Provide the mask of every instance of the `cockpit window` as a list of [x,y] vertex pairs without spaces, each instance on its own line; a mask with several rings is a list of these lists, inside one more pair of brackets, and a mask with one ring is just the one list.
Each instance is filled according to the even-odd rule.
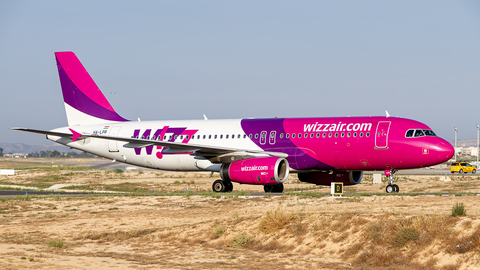
[[405,137],[419,137],[428,136],[435,137],[436,135],[432,130],[420,129],[409,129],[411,130],[407,130]]
[[418,137],[425,136],[424,132],[422,131],[424,130],[415,130],[415,132],[414,137]]

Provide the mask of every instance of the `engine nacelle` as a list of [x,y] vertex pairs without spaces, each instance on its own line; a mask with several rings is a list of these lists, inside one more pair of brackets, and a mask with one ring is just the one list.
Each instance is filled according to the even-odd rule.
[[277,157],[263,157],[261,158],[255,158],[240,160],[227,164],[222,165],[220,172],[221,177],[223,180],[237,182],[243,184],[263,185],[270,184],[277,184],[285,182],[287,180],[289,173],[289,164],[286,159]]
[[334,171],[319,172],[321,171],[310,172],[298,173],[298,177],[301,182],[305,182],[314,184],[319,185],[325,185],[330,186],[332,182],[343,182],[344,185],[355,185],[359,183],[362,179],[363,175],[363,171],[349,171],[351,172],[332,170]]

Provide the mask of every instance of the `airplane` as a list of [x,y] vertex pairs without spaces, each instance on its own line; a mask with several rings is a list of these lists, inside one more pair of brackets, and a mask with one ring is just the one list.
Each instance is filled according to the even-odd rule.
[[361,117],[270,118],[226,119],[212,120],[205,117],[201,120],[144,121],[131,121],[119,116],[74,53],[67,51],[55,53],[57,65],[67,118],[68,126],[47,130],[24,128],[11,128],[16,130],[46,135],[47,139],[71,148],[124,163],[152,169],[175,171],[198,171],[219,172],[222,178],[212,183],[212,190],[216,192],[231,192],[233,188],[232,182],[254,185],[264,185],[264,192],[283,192],[285,183],[290,173],[296,173],[300,181],[320,185],[329,185],[333,182],[342,182],[346,185],[357,185],[362,179],[364,171],[384,171],[387,178],[386,193],[400,192],[394,176],[398,170],[428,167],[447,161],[454,155],[454,149],[450,143],[436,135],[427,125],[414,120],[389,116]]

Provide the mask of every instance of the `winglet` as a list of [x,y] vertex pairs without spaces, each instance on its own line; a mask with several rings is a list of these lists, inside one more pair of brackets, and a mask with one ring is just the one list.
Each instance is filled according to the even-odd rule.
[[73,135],[72,142],[75,142],[77,138],[78,138],[82,136],[83,135],[79,133],[70,128],[69,129],[72,133]]

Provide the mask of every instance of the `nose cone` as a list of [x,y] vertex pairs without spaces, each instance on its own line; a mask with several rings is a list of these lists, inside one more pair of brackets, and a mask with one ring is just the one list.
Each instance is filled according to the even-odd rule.
[[444,140],[443,141],[437,144],[435,148],[436,151],[435,152],[437,155],[440,161],[438,162],[440,163],[444,162],[450,159],[454,154],[454,147],[448,142]]

